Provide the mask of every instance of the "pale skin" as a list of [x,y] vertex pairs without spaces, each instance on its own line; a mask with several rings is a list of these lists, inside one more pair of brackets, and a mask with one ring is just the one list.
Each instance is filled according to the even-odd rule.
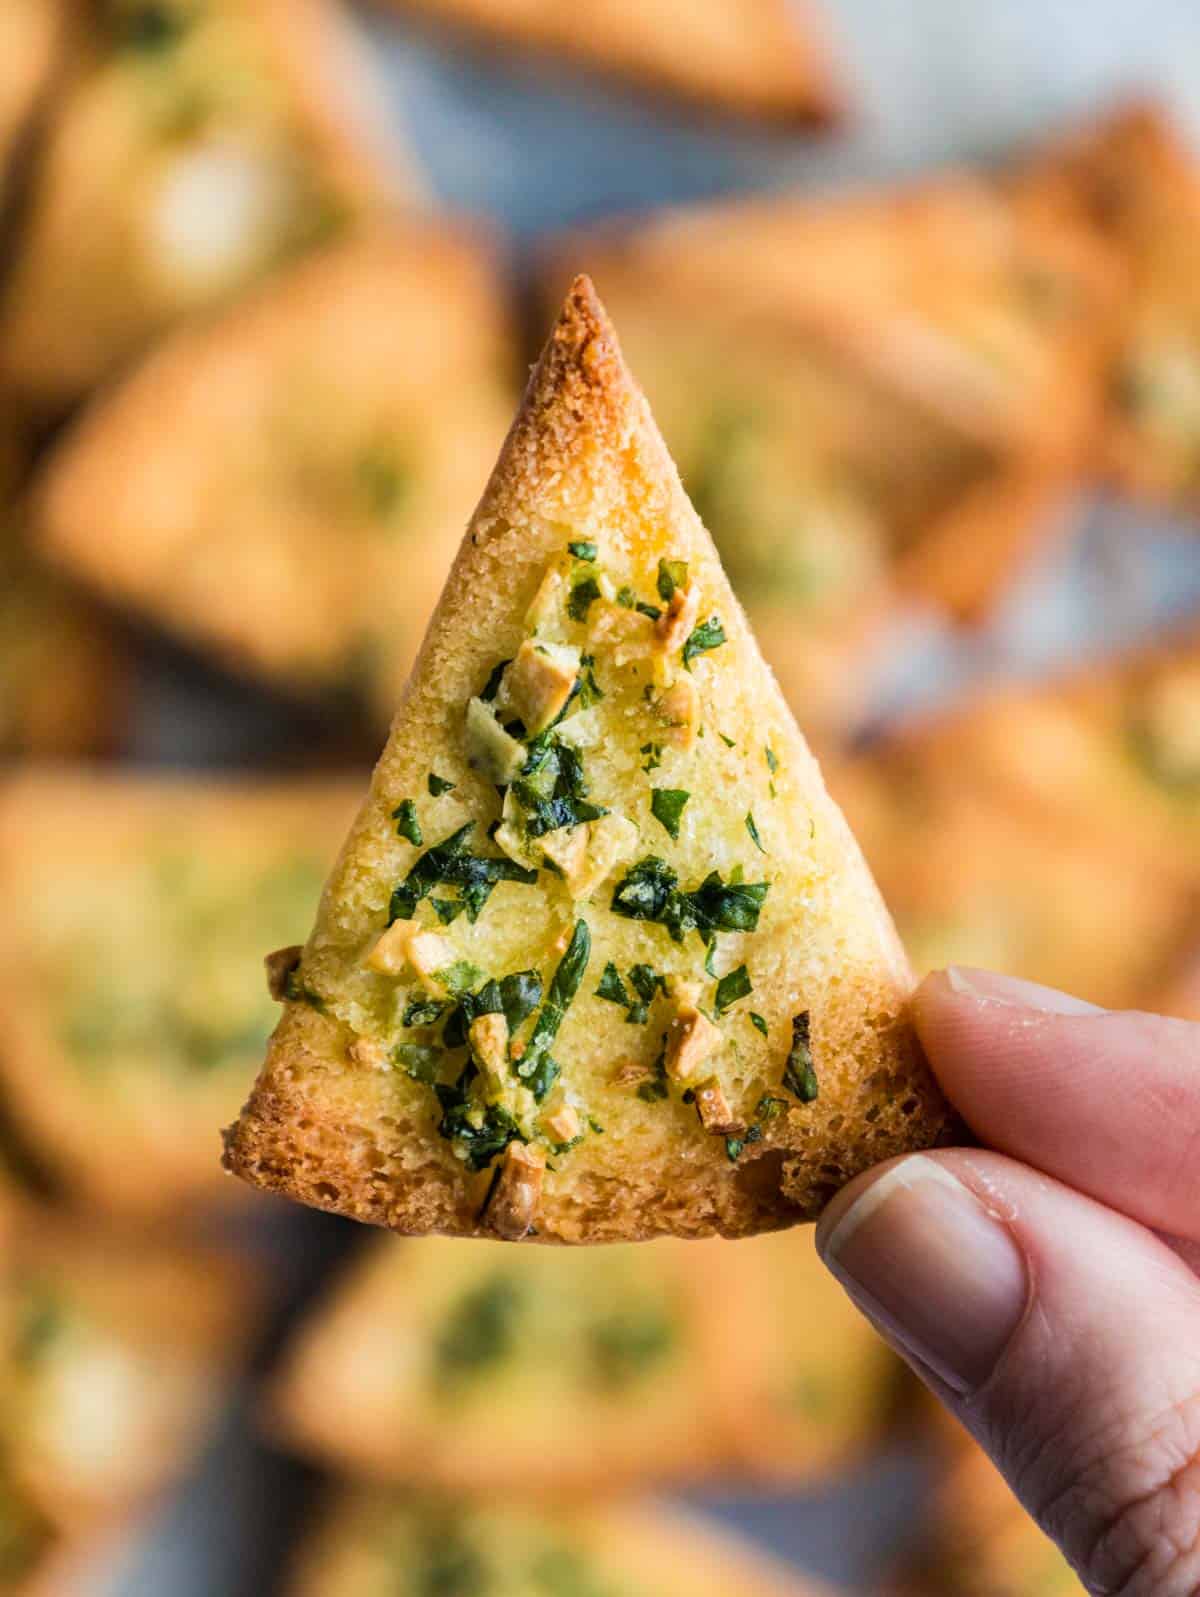
[[827,1264],[909,1364],[990,1452],[1025,1505],[1066,1553],[1095,1597],[1194,1597],[1200,1590],[1200,1153],[1200,1025],[1144,1014],[1100,1011],[1062,993],[982,972],[953,970],[927,978],[916,999],[917,1024],[933,1070],[982,1147],[906,1157],[867,1173],[838,1195],[821,1220],[817,1240]]

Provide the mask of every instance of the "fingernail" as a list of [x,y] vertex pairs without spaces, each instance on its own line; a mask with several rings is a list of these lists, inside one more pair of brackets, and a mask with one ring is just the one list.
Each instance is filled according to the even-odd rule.
[[990,971],[951,966],[946,971],[947,980],[954,991],[972,998],[1045,1013],[1072,1016],[1093,1015],[1105,1012],[1100,1007],[1073,996],[1036,983]]
[[935,1161],[918,1155],[906,1158],[872,1183],[839,1215],[836,1200],[816,1237],[823,1258],[867,1315],[893,1343],[931,1368],[948,1385],[962,1395],[979,1388],[990,1375],[1023,1315],[1029,1290],[1025,1262],[1006,1225],[992,1215],[968,1188]]

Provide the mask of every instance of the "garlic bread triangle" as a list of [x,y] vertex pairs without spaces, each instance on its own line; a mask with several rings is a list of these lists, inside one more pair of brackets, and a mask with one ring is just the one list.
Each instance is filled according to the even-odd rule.
[[606,0],[577,0],[569,6],[550,0],[384,0],[392,8],[440,25],[473,30],[500,43],[552,54],[607,75],[614,75],[716,111],[776,122],[823,125],[839,119],[842,101],[816,7],[805,0],[693,0],[684,17],[672,0],[645,0],[637,6],[614,7]]
[[448,581],[361,813],[326,890],[316,926],[299,963],[283,958],[275,974],[288,1001],[257,1087],[226,1143],[229,1169],[258,1185],[397,1230],[590,1242],[663,1235],[746,1234],[814,1216],[836,1186],[876,1159],[939,1139],[951,1119],[918,1052],[907,1016],[909,968],[873,882],[761,655],[590,284],[573,285]]
[[411,185],[387,157],[381,91],[347,19],[327,0],[160,0],[97,0],[81,27],[72,68],[53,108],[0,318],[0,362],[7,385],[50,412],[68,404],[180,318],[225,300],[277,266],[390,205]]

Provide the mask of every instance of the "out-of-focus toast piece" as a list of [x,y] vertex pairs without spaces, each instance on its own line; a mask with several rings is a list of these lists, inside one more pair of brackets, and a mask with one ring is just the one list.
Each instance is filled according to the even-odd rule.
[[1115,860],[1138,860],[1195,886],[1200,884],[1200,635],[1192,632],[1110,663],[1078,671],[1056,683],[999,690],[972,703],[969,709],[911,729],[903,741],[925,748],[944,771],[956,765],[966,782],[987,786],[1035,809],[1070,841],[1089,837]]
[[683,13],[669,0],[644,0],[640,5],[615,8],[605,0],[579,0],[567,7],[554,0],[382,0],[393,9],[439,24],[474,31],[499,44],[534,49],[680,97],[708,110],[785,123],[825,125],[839,117],[841,103],[816,6],[808,0],[696,0]]
[[584,1242],[756,1232],[815,1215],[838,1183],[886,1154],[942,1138],[952,1121],[916,1048],[907,1009],[908,966],[859,853],[760,654],[588,280],[573,286],[445,589],[364,806],[336,869],[296,978],[320,1003],[289,1002],[249,1104],[226,1138],[229,1168],[257,1185],[396,1230]]
[[304,261],[213,321],[178,330],[121,384],[99,400],[49,462],[35,491],[33,517],[41,551],[105,597],[296,691],[365,696],[378,723],[386,728],[465,525],[510,420],[513,389],[505,314],[489,250],[468,230],[413,221],[373,231]]
[[794,1230],[737,1244],[711,1244],[706,1250],[704,1313],[710,1317],[709,1353],[720,1361],[712,1384],[722,1395],[735,1470],[777,1484],[802,1485],[840,1472],[878,1447],[895,1422],[905,1376],[899,1363],[819,1261],[811,1232]]
[[69,1532],[126,1515],[168,1486],[189,1464],[219,1415],[227,1381],[252,1324],[251,1298],[241,1271],[219,1257],[128,1241],[22,1211],[11,1217],[0,1253],[0,1373],[4,1418],[0,1439],[3,1472],[11,1497],[50,1527]]
[[60,58],[65,32],[67,0],[6,0],[0,11],[0,200],[4,196],[12,162],[31,121],[39,109]]
[[374,1244],[333,1298],[301,1332],[276,1387],[272,1406],[276,1431],[295,1445],[348,1471],[425,1488],[482,1492],[550,1493],[607,1489],[618,1482],[700,1479],[726,1461],[719,1393],[713,1391],[701,1263],[719,1243],[699,1249],[668,1242],[653,1250],[624,1246],[593,1252],[500,1248],[488,1241],[400,1240],[388,1237]]
[[565,1504],[540,1510],[520,1501],[481,1506],[448,1499],[391,1496],[359,1490],[334,1501],[324,1523],[301,1549],[286,1597],[393,1597],[400,1579],[406,1591],[488,1592],[489,1597],[550,1597],[567,1592],[596,1597],[799,1597],[818,1597],[821,1590],[814,1582],[694,1516],[651,1504],[586,1510]]
[[917,1546],[904,1556],[898,1576],[886,1589],[896,1597],[1084,1597],[1084,1587],[1066,1559],[1021,1506],[983,1451],[960,1434],[955,1451],[956,1462],[935,1494]]
[[919,974],[955,963],[990,968],[1073,992],[1108,1008],[1138,1007],[1154,994],[1174,965],[1195,913],[1195,894],[1170,878],[1148,874],[1138,858],[1122,854],[1119,834],[1110,834],[1108,847],[1096,838],[1072,837],[1038,814],[971,785],[978,776],[968,741],[956,748],[948,739],[932,749],[914,738],[830,772],[831,786],[856,830]]
[[339,784],[267,787],[26,767],[0,785],[0,886],[7,909],[0,923],[0,1004],[6,1020],[0,1044],[0,1074],[15,1132],[70,1195],[94,1208],[135,1218],[180,1213],[202,1199],[237,1199],[240,1191],[221,1174],[218,1129],[243,1097],[271,1024],[272,1007],[261,972],[263,947],[301,936],[353,807],[353,792]]
[[13,417],[0,413],[0,757],[22,752],[49,755],[81,754],[106,749],[116,738],[125,705],[126,662],[111,629],[77,595],[36,563],[26,547],[23,495],[28,452]]
[[[756,624],[805,637],[816,627],[815,664],[848,628],[853,648],[859,623],[886,599],[889,566],[904,586],[969,616],[993,602],[1072,487],[1090,450],[1101,404],[1106,315],[1119,296],[1120,275],[1104,246],[1079,222],[1049,215],[979,180],[954,175],[912,190],[823,201],[780,198],[735,202],[669,214],[619,235],[610,229],[576,236],[558,248],[551,283],[582,266],[592,272],[617,318],[674,454]],[[803,644],[781,642],[773,657],[802,719],[808,714]]]
[[1162,106],[1148,102],[1130,105],[1045,151],[1021,180],[1064,211],[1078,210],[1123,254],[1129,271],[1130,299],[1121,324],[1120,350],[1111,384],[1104,459],[1113,478],[1121,487],[1159,502],[1193,508],[1200,506],[1200,160]]
[[[542,1249],[502,1250],[487,1242],[380,1240],[302,1330],[277,1381],[270,1409],[275,1431],[302,1450],[348,1471],[423,1488],[552,1493],[749,1472],[798,1482],[825,1474],[864,1451],[884,1430],[896,1362],[817,1261],[809,1235],[791,1234],[742,1243],[662,1244],[653,1250],[621,1246],[587,1254]],[[479,1446],[482,1436],[506,1438],[503,1448]]]
[[93,0],[79,27],[87,30],[47,131],[17,255],[0,311],[0,371],[9,387],[51,411],[65,405],[181,317],[228,297],[276,265],[394,202],[398,189],[385,160],[380,90],[346,18],[327,0]]

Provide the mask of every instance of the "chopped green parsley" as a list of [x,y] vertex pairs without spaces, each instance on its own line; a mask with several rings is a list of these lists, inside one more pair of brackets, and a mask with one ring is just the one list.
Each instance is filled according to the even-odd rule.
[[768,1035],[768,1025],[764,1017],[760,1014],[756,1012],[749,1012],[749,1018],[754,1026],[764,1037]]
[[423,835],[417,814],[415,800],[405,799],[392,813],[392,817],[397,823],[397,834],[419,848],[423,843]]
[[573,557],[586,562],[595,562],[598,554],[598,546],[594,541],[586,540],[568,542],[568,551]]
[[654,818],[658,820],[673,840],[678,840],[682,813],[691,796],[687,790],[664,788],[653,788],[652,793],[651,808]]
[[684,667],[690,670],[692,661],[701,654],[717,649],[728,642],[720,618],[715,615],[697,625],[684,643],[682,655]]
[[809,1011],[803,1011],[794,1017],[792,1023],[792,1044],[786,1063],[781,1084],[804,1103],[813,1103],[819,1096],[819,1087],[811,1047]]
[[428,776],[427,783],[429,794],[433,797],[438,797],[455,790],[455,784],[431,771]]
[[715,1003],[716,1013],[722,1014],[736,1003],[751,993],[753,989],[746,965],[743,964],[719,980],[716,990]]
[[682,942],[687,932],[695,929],[707,943],[717,931],[754,932],[770,883],[723,883],[719,873],[714,871],[693,891],[680,891],[677,874],[661,857],[647,856],[637,863],[615,888],[610,907],[614,913],[630,919],[655,922],[666,927],[675,942]]
[[761,840],[754,817],[752,812],[748,812],[745,818],[746,829],[753,843],[760,852],[765,854],[767,851]]

